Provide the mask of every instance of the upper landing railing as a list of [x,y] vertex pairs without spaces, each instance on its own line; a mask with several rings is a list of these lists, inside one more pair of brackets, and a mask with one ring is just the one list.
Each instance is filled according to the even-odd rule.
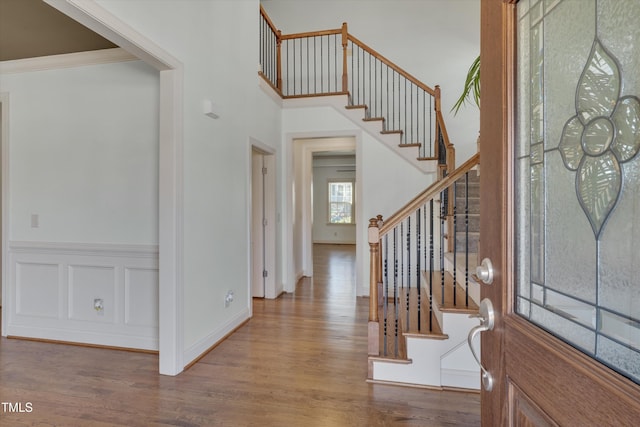
[[400,134],[400,146],[419,146],[419,160],[438,160],[441,178],[455,169],[454,149],[449,140],[441,111],[440,90],[439,86],[429,87],[350,34],[345,23],[338,29],[283,35],[260,6],[260,74],[282,98],[293,98],[342,94],[349,96],[349,106],[365,108],[365,120],[380,120],[383,124],[383,133]]

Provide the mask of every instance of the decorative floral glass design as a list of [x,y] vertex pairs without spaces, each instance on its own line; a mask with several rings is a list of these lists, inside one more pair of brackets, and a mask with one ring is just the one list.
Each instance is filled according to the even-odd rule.
[[576,191],[581,206],[589,220],[597,240],[609,215],[616,205],[622,186],[621,164],[633,158],[640,149],[640,100],[634,96],[620,96],[621,88],[621,78],[616,59],[595,39],[589,58],[578,83],[575,100],[577,114],[569,119],[564,126],[559,147],[564,164],[569,170],[576,171]]

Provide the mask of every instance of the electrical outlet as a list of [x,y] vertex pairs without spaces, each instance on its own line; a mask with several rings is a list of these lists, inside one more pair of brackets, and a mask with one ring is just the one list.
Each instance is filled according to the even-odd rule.
[[93,306],[94,310],[96,311],[98,315],[104,315],[104,303],[103,299],[99,298],[95,298],[97,299],[94,299]]
[[225,296],[224,305],[225,308],[229,307],[231,303],[234,299],[234,295],[233,291],[229,290]]

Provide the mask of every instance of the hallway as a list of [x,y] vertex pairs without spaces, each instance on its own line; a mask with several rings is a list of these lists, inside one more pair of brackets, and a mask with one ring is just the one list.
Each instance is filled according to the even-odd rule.
[[23,426],[40,424],[64,426],[215,426],[388,426],[403,425],[426,426],[479,426],[479,394],[433,391],[367,383],[366,343],[368,299],[356,298],[353,280],[355,268],[355,246],[314,245],[314,278],[304,278],[298,283],[295,294],[286,294],[275,300],[254,299],[254,317],[191,368],[177,377],[166,377],[157,375],[157,355],[16,340],[0,339],[0,402],[32,402],[31,413],[9,413],[0,411],[0,425]]

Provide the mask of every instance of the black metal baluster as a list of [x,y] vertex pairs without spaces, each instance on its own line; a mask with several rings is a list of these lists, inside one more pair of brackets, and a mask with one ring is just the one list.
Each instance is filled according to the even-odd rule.
[[402,222],[400,223],[399,240],[400,238],[399,247],[399,265],[400,269],[399,273],[400,283],[400,287],[404,289],[404,255],[402,241],[404,238],[404,223]]
[[469,302],[469,172],[466,172],[465,175],[465,304],[468,308]]
[[429,309],[430,313],[429,320],[429,331],[432,332],[433,330],[433,315],[432,311],[433,303],[433,281],[434,259],[434,202],[433,197],[430,201],[430,246],[429,269]]
[[307,67],[306,71],[307,83],[307,94],[310,94],[310,71],[309,67],[310,63],[309,52],[309,37],[307,37],[306,40],[306,62]]
[[368,87],[368,100],[367,104],[371,110],[372,112],[372,117],[376,117],[375,114],[375,110],[376,106],[372,99],[371,82],[372,84],[371,73],[371,54],[368,54],[369,61],[368,62],[368,83],[367,81]]
[[407,143],[406,137],[407,137],[406,133],[407,119],[407,81],[408,80],[404,79],[404,108],[403,106],[404,114],[404,123],[402,127],[403,127],[404,131],[403,135],[404,139],[403,143]]
[[394,354],[396,358],[398,355],[398,328],[399,308],[398,275],[398,267],[397,244],[397,225],[393,230],[393,242],[394,264],[394,317],[395,327],[394,350]]
[[322,93],[324,92],[324,88],[323,83],[324,83],[323,78],[323,63],[322,63],[324,56],[324,45],[323,40],[321,35],[320,38],[320,68],[319,66],[320,74],[320,92]]
[[426,128],[426,118],[427,114],[426,103],[426,92],[424,91],[421,93],[423,94],[422,98],[423,104],[423,134],[421,140],[422,140],[421,155],[423,157],[427,157],[426,154],[427,135]]
[[453,219],[453,258],[453,303],[455,307],[457,304],[457,291],[456,293],[457,285],[457,186],[454,181],[453,188],[453,213],[452,211]]
[[[427,229],[427,206],[426,202],[423,206],[423,218],[424,230],[425,234],[426,235]],[[425,236],[425,242],[423,250],[423,258],[424,256],[423,265],[426,270],[428,264],[427,261],[427,251],[426,236]]]
[[411,282],[410,284],[411,276],[410,267],[411,263],[410,258],[410,221],[411,217],[410,216],[406,218],[407,222],[406,245],[406,253],[407,259],[406,261],[407,271],[406,302],[406,306],[407,314],[406,312],[407,322],[407,331],[410,330],[410,296]]
[[[388,115],[391,125],[390,129],[395,129],[395,111],[394,107],[395,99],[395,89],[394,85],[395,80],[394,76],[396,71],[391,70],[391,76],[390,80],[388,75],[387,78],[387,105],[389,110]],[[389,91],[389,84],[391,89]],[[387,69],[389,68],[387,65]]]
[[333,64],[333,85],[335,88],[336,93],[338,90],[338,36],[334,35],[333,38],[333,59],[334,57]]
[[331,63],[330,56],[330,35],[327,35],[327,85],[327,92],[331,92],[330,83],[330,61]]
[[351,47],[351,69],[349,75],[351,82],[349,89],[351,101],[351,105],[355,105],[356,103],[354,97],[354,57],[353,42],[349,42]]
[[384,327],[383,340],[384,356],[387,356],[387,339],[388,317],[388,237],[386,234],[384,237],[384,267],[383,274],[384,280],[383,297],[384,301],[383,306]]
[[[401,130],[402,128],[402,99],[401,78],[400,74],[399,73],[397,74],[398,78],[398,95],[397,99],[398,103],[397,107],[398,109],[398,127],[395,129]],[[402,144],[402,140],[401,138],[401,142]]]
[[422,210],[418,207],[416,214],[416,258],[417,262],[416,267],[416,279],[417,301],[417,323],[418,331],[422,330],[421,329],[421,282],[420,278],[421,270],[421,258],[420,254],[421,244],[421,219],[420,215]]
[[[366,52],[361,48],[362,55],[360,61],[361,61],[360,65],[362,74],[360,77],[360,81],[361,93],[362,104],[367,105],[366,94],[366,77],[365,79],[366,71]],[[368,116],[369,109],[367,107],[366,111]]]
[[389,67],[390,66],[386,65],[386,116],[388,120],[390,118],[389,113]]
[[413,133],[413,124],[414,120],[413,115],[414,111],[413,110],[413,88],[416,86],[412,82],[410,86],[411,90],[411,96],[409,106],[409,129],[411,132],[411,138],[409,141],[410,145],[416,142],[416,138],[414,134]]
[[440,228],[440,264],[441,286],[441,302],[444,307],[445,301],[445,281],[444,258],[444,244],[445,227],[446,205],[447,202],[444,190],[441,194],[441,205]]

